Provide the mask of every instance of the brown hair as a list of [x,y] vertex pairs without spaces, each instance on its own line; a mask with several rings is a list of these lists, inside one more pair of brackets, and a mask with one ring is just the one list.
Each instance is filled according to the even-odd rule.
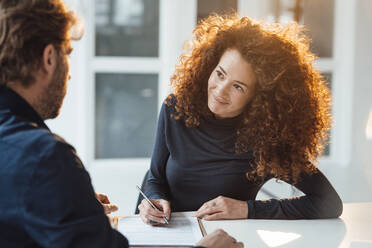
[[59,50],[68,53],[72,50],[70,44],[70,30],[75,23],[76,25],[76,19],[73,13],[69,12],[61,0],[14,0],[10,1],[0,1],[0,85],[6,85],[10,82],[19,81],[22,85],[26,87],[34,81],[33,72],[39,68],[43,51],[48,44],[53,44]]
[[323,150],[331,123],[330,106],[331,99],[329,90],[322,76],[313,66],[315,55],[309,51],[309,39],[305,36],[301,27],[295,23],[290,23],[285,25],[256,22],[247,17],[240,18],[235,14],[221,16],[213,15],[204,20],[194,29],[191,53],[182,55],[171,80],[176,98],[175,113],[172,118],[184,120],[187,127],[199,126],[201,116],[212,115],[207,105],[207,90],[208,78],[217,65],[222,54],[229,48],[237,49],[245,60],[251,64],[257,79],[254,96],[244,111],[242,120],[237,129],[237,139],[235,145],[235,152],[242,153],[253,150],[255,161],[254,169],[247,171],[247,177],[252,180],[263,179],[268,176],[274,176],[275,178],[297,183],[301,172],[312,173],[316,170],[314,164]]

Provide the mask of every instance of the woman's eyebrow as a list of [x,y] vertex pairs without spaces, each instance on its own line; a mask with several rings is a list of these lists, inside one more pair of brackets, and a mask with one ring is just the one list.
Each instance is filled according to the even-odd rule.
[[[247,84],[237,80],[233,80],[236,82],[243,85],[248,88],[248,85]],[[222,66],[218,65],[220,66],[218,66],[222,72],[226,75],[227,75],[226,71],[224,70]]]
[[225,74],[227,75],[226,71],[219,65],[220,70]]

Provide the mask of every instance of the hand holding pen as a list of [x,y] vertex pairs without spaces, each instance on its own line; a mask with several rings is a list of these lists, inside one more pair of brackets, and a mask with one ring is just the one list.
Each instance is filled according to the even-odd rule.
[[169,224],[168,221],[170,217],[170,202],[162,199],[148,199],[148,198],[141,190],[137,185],[136,187],[144,198],[138,208],[140,212],[140,216],[142,220],[144,223],[153,225],[158,224]]

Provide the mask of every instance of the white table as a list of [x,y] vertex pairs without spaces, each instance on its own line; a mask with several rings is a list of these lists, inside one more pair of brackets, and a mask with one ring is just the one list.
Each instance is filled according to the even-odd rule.
[[244,243],[245,247],[298,247],[302,248],[311,247],[321,247],[330,248],[334,247],[345,248],[372,248],[372,203],[346,203],[341,218],[337,219],[309,220],[251,220],[253,219],[242,220],[202,221],[207,233],[211,233],[215,229],[221,228],[240,241]]

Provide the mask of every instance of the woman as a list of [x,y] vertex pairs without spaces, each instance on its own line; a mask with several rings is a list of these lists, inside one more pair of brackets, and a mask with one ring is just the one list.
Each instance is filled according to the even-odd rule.
[[[167,98],[161,109],[149,178],[146,185],[146,192],[160,210],[154,210],[145,200],[139,205],[140,215],[145,223],[155,222],[164,223],[163,216],[169,218],[171,211],[196,211],[196,216],[207,220],[251,218],[273,219],[330,218],[338,217],[342,212],[342,203],[337,193],[323,174],[316,168],[317,158],[322,152],[331,123],[330,108],[330,92],[319,72],[314,69],[313,64],[315,57],[309,50],[309,40],[301,31],[300,27],[294,23],[286,25],[258,23],[246,17],[240,18],[236,15],[222,16],[215,15],[208,18],[195,27],[193,45],[191,54],[182,56],[171,81],[175,92]],[[290,199],[273,199],[265,201],[255,201],[256,195],[263,184],[273,178],[282,180],[301,190],[306,195]]]

